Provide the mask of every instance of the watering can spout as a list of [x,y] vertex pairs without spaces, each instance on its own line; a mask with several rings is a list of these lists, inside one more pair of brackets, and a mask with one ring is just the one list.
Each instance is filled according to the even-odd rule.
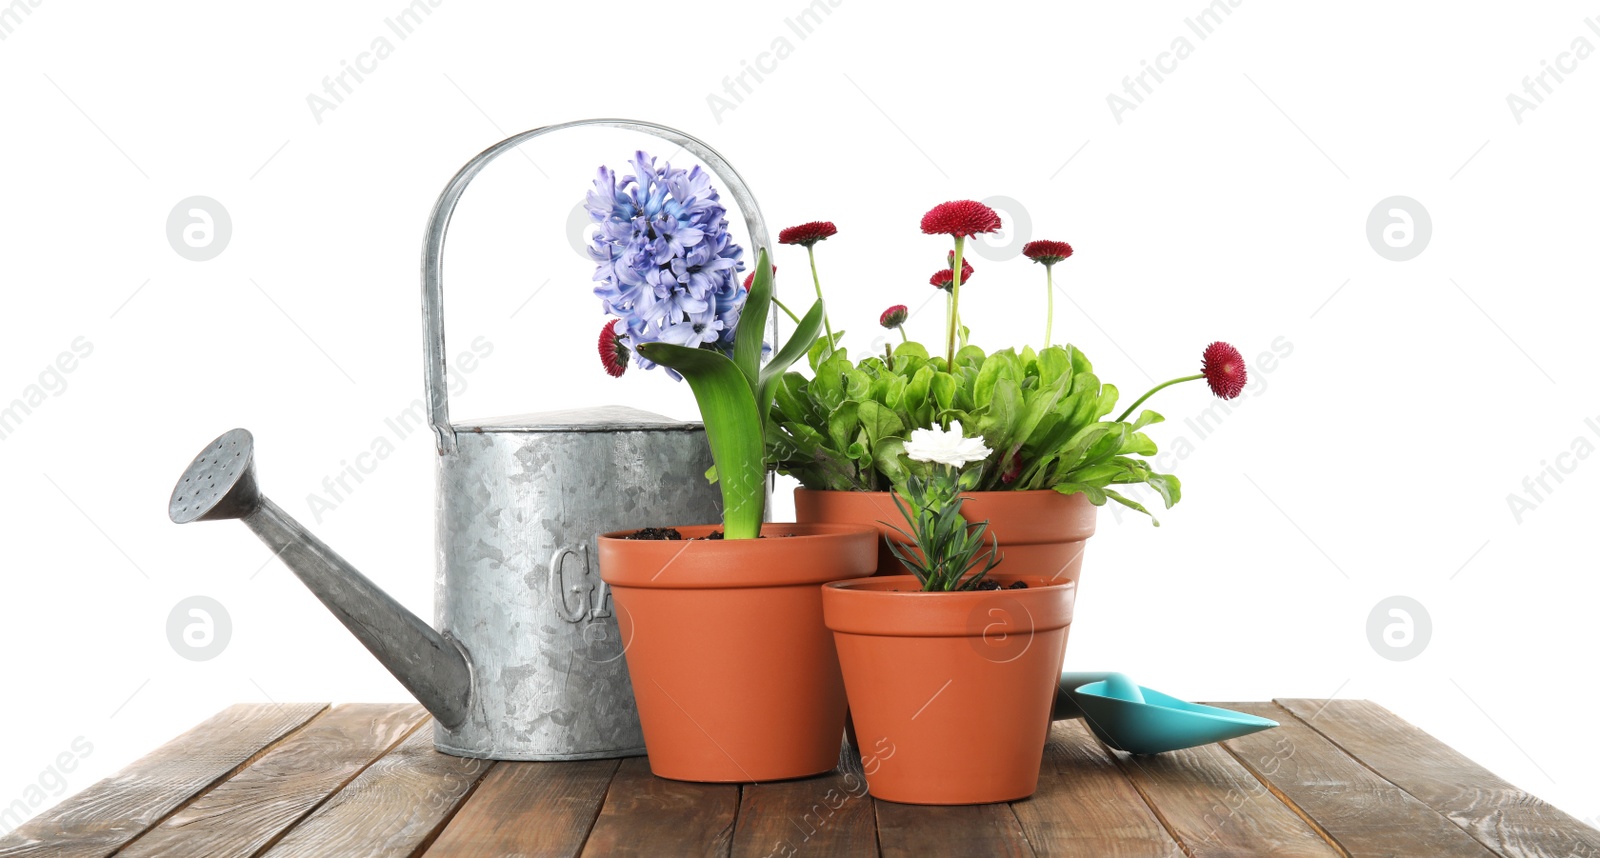
[[245,429],[234,429],[213,440],[194,460],[178,482],[169,505],[169,515],[176,524],[237,518],[247,525],[307,587],[415,697],[447,729],[466,721],[472,694],[471,668],[462,649],[393,599],[259,491],[254,471],[252,435]]

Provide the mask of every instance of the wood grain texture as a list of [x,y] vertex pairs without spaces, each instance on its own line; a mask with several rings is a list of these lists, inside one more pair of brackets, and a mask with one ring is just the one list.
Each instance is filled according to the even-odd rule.
[[839,767],[833,773],[808,779],[744,786],[731,855],[737,858],[764,858],[768,856],[804,856],[808,858],[871,858],[878,855],[875,811],[866,786],[860,755],[846,742],[842,744]]
[[1082,856],[1086,858],[1182,858],[1182,851],[1111,757],[1111,752],[1093,738],[1081,720],[1054,723],[1046,748],[1038,791],[1031,798],[1011,804],[1026,837],[1039,855]]
[[585,856],[642,856],[649,858],[665,855],[723,858],[729,854],[740,797],[740,785],[690,783],[654,777],[645,758],[622,759],[606,795],[604,803],[581,853]]
[[1367,701],[1287,699],[1276,702],[1380,775],[1454,822],[1482,843],[1509,858],[1600,858],[1600,832],[1512,785],[1382,707]]
[[247,768],[200,797],[118,853],[127,858],[206,855],[210,858],[248,858],[270,845],[419,725],[426,713],[415,704],[347,704],[336,707],[271,749]]
[[1341,856],[1341,852],[1244,768],[1230,755],[1216,744],[1151,756],[1134,756],[1112,751],[1114,758],[1185,851],[1192,856],[1272,856],[1286,858]]
[[54,858],[104,858],[161,821],[186,802],[249,764],[258,754],[326,710],[326,703],[306,704],[240,704],[232,706],[111,776],[37,817],[0,840],[0,857],[47,856]]
[[959,806],[918,806],[875,800],[881,855],[885,858],[924,858],[935,855],[981,856],[988,858],[1032,858],[1035,854],[1024,835],[1019,822],[1007,803]]
[[577,856],[604,802],[609,783],[620,765],[616,759],[572,762],[497,762],[426,854],[431,858],[527,856]]
[[447,755],[434,750],[432,719],[427,719],[391,752],[379,759],[291,831],[266,853],[267,858],[319,858],[331,855],[359,855],[368,858],[408,858],[433,839],[494,762]]
[[1463,830],[1403,790],[1380,777],[1279,706],[1267,703],[1220,703],[1212,704],[1279,721],[1280,727],[1223,743],[1224,747],[1282,799],[1316,822],[1354,858],[1370,856],[1428,856],[1432,858],[1491,858],[1495,855]]

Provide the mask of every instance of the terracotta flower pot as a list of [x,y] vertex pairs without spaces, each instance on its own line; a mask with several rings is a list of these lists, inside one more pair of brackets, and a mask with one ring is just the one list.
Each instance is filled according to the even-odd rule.
[[913,576],[884,576],[831,583],[822,588],[825,620],[835,638],[869,791],[876,798],[903,803],[945,805],[1012,801],[1030,796],[1036,789],[1076,593],[1076,583],[1052,583],[1046,575],[990,574],[1004,585],[1025,580],[1028,589],[924,594]]
[[[1078,582],[1086,540],[1094,533],[1097,508],[1082,494],[1064,495],[1052,490],[968,492],[961,512],[969,522],[989,521],[989,532],[998,539],[1004,559],[994,572],[1014,570],[1040,574],[1057,582]],[[803,523],[863,524],[876,527],[882,535],[904,546],[908,541],[888,525],[906,526],[889,492],[855,492],[797,489],[795,493],[796,518]],[[909,574],[880,539],[878,559],[878,575]]]
[[600,574],[611,590],[652,772],[664,778],[713,782],[755,782],[801,777],[831,771],[837,762],[847,705],[833,639],[822,622],[821,583],[873,574],[876,533],[863,526],[767,524],[761,539],[704,540],[716,527],[679,527],[685,541],[626,540],[618,532],[599,537]]

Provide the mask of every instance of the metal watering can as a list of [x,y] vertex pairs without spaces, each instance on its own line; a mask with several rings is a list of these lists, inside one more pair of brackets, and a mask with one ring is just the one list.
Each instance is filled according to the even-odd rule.
[[435,717],[435,746],[453,755],[506,760],[571,760],[643,755],[644,742],[608,588],[598,577],[596,534],[652,523],[720,521],[720,494],[703,476],[712,463],[703,428],[625,407],[609,407],[455,423],[450,420],[443,316],[442,259],[448,220],[469,183],[492,160],[530,139],[567,128],[596,125],[649,134],[682,147],[710,168],[742,212],[754,245],[769,245],[765,224],[745,183],[720,154],[687,134],[657,124],[601,118],[548,126],[517,134],[483,151],[455,174],[434,206],[427,229],[422,263],[426,398],[437,443],[435,629],[405,609],[259,491],[255,473],[251,433],[232,429],[207,445],[179,479],[168,508],[174,523],[240,518]]

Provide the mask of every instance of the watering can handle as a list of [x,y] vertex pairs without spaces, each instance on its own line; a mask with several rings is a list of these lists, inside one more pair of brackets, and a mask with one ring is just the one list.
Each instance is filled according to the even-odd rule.
[[[448,224],[461,195],[475,176],[495,158],[527,141],[552,132],[575,127],[608,127],[647,134],[677,145],[700,159],[716,175],[742,212],[751,239],[759,249],[770,245],[764,220],[748,186],[722,155],[700,140],[676,129],[648,122],[619,119],[589,119],[541,127],[514,135],[484,150],[464,166],[445,187],[433,209],[427,226],[422,261],[425,380],[430,420],[441,456],[454,452],[456,446],[455,431],[450,421],[447,384],[447,362],[443,314],[442,257]],[[777,321],[772,319],[774,342]]]

